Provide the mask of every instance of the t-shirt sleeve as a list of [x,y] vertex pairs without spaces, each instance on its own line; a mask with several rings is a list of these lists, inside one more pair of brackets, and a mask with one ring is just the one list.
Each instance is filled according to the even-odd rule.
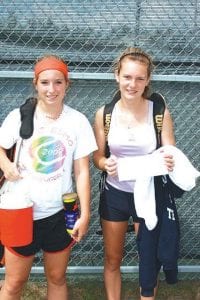
[[8,149],[12,147],[19,137],[19,130],[21,122],[20,120],[20,116],[19,109],[15,109],[9,113],[3,122],[0,128],[0,146],[6,149]]
[[81,114],[79,120],[77,128],[77,140],[76,149],[74,154],[74,158],[75,160],[83,157],[88,155],[94,151],[97,150],[97,146],[93,130],[88,120],[85,116]]

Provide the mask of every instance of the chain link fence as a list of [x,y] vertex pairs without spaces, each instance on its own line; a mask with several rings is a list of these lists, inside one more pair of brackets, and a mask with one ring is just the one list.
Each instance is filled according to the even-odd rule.
[[[200,170],[200,91],[199,87],[200,77],[200,4],[198,0],[120,0],[59,0],[55,1],[49,0],[44,1],[38,0],[33,1],[27,0],[1,0],[0,5],[0,81],[1,110],[0,117],[1,122],[10,110],[24,102],[25,98],[33,95],[32,82],[32,69],[34,61],[37,57],[47,53],[54,53],[59,55],[67,61],[71,75],[71,86],[66,100],[68,104],[82,112],[93,122],[94,114],[98,107],[110,101],[117,87],[112,74],[112,63],[119,53],[128,46],[139,46],[152,55],[156,66],[152,83],[152,89],[161,93],[165,96],[174,121],[177,145],[189,158],[196,167]],[[190,271],[190,279],[200,275],[200,208],[199,204],[200,196],[200,189],[199,185],[190,192],[184,194],[183,198],[177,201],[180,220],[181,232],[180,269],[187,277]],[[102,271],[103,257],[102,236],[96,233],[100,230],[98,211],[98,204],[99,198],[98,189],[99,173],[91,162],[92,188],[92,201],[91,205],[92,213],[90,228],[87,237],[79,244],[74,246],[71,257],[69,272],[97,273]],[[123,265],[122,269],[125,273],[137,271],[138,260],[134,233],[127,233]],[[35,259],[33,272],[38,273],[43,272],[40,252]]]

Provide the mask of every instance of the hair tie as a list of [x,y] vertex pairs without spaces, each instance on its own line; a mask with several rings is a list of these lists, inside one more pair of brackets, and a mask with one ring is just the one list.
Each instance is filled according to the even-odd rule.
[[54,57],[47,57],[37,62],[34,68],[35,78],[37,79],[39,74],[44,71],[47,70],[56,70],[61,71],[64,75],[67,80],[68,78],[68,68],[66,64],[62,61]]

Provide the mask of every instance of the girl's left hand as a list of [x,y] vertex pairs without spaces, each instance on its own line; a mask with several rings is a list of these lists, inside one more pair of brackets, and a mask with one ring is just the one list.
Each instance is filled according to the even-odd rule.
[[173,171],[173,170],[175,163],[173,157],[174,156],[169,154],[165,154],[163,155],[165,163],[165,164],[169,172],[172,171]]
[[82,238],[86,235],[88,229],[89,221],[86,221],[86,219],[82,217],[80,217],[76,222],[75,224],[71,235],[73,239],[77,242],[80,242]]

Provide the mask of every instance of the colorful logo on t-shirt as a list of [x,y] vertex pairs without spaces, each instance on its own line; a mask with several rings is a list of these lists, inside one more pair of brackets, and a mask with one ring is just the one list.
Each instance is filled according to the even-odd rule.
[[43,136],[34,141],[31,146],[31,155],[33,159],[33,167],[35,171],[41,173],[45,174],[49,174],[56,171],[62,167],[64,160],[66,156],[66,150],[62,142],[51,136]]

